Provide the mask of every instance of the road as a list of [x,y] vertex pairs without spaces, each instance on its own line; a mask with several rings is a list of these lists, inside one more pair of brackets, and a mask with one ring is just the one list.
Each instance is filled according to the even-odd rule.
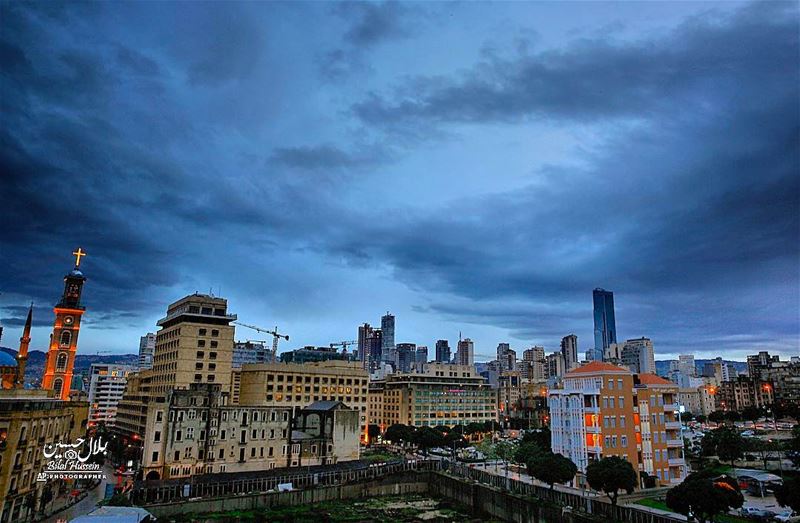
[[114,469],[107,465],[103,470],[106,478],[101,481],[100,484],[90,491],[88,495],[76,504],[51,516],[39,523],[56,523],[59,521],[68,521],[79,516],[87,514],[95,508],[98,502],[104,498],[106,485],[108,481],[115,482]]

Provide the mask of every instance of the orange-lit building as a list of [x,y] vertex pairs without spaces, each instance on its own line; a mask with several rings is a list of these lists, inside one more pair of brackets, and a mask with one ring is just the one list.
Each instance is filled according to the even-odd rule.
[[686,474],[681,448],[673,450],[680,438],[679,433],[680,428],[674,418],[677,407],[677,386],[652,374],[634,375],[626,368],[602,362],[594,361],[568,372],[564,377],[562,388],[548,390],[553,451],[570,458],[583,473],[590,462],[611,456],[618,456],[630,462],[638,473],[645,472],[659,478],[661,484],[680,481]]
[[86,279],[79,268],[80,258],[86,254],[79,248],[74,254],[76,258],[76,264],[72,271],[64,277],[65,288],[61,299],[54,309],[56,317],[48,351],[42,385],[43,389],[53,390],[55,397],[65,400],[69,400],[70,386],[72,381],[74,364],[81,319],[85,309],[80,303],[82,287]]

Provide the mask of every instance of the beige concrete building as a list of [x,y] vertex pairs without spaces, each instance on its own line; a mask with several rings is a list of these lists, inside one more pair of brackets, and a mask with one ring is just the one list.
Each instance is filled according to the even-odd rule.
[[497,420],[497,391],[489,386],[484,378],[480,376],[472,365],[453,365],[437,363],[428,363],[422,373],[392,374],[370,386],[370,394],[382,397],[371,399],[370,404],[377,408],[382,405],[382,410],[369,413],[371,422],[380,426],[382,431],[396,423],[418,426],[454,425]]
[[148,409],[146,436],[143,447],[143,474],[147,480],[182,478],[200,474],[259,471],[277,468],[328,464],[359,459],[359,413],[340,402],[316,402],[304,409],[284,406],[234,405],[229,403],[229,392],[222,392],[219,385],[207,384],[192,384],[189,390],[175,390],[168,394],[168,401],[164,404],[151,404]]
[[227,313],[227,299],[196,293],[175,302],[168,307],[167,315],[156,323],[162,328],[156,333],[156,341],[153,359],[152,393],[163,395],[174,388],[185,389],[194,383],[206,383],[219,384],[222,390],[230,390],[234,340],[234,326],[230,323],[237,319],[236,315]]
[[703,385],[699,387],[679,388],[679,404],[684,406],[685,410],[695,415],[702,415],[707,416],[715,410],[715,400],[713,392],[716,390],[712,387]]
[[368,372],[357,362],[331,360],[299,364],[289,363],[257,364],[243,365],[240,375],[239,396],[239,404],[293,407],[306,407],[316,401],[339,401],[359,412],[359,423],[361,428],[362,440],[366,440],[366,430],[368,422],[368,399],[369,377]]
[[88,403],[82,402],[64,401],[52,398],[52,391],[19,389],[15,390],[0,390],[0,521],[5,522],[31,520],[42,503],[42,496],[46,486],[55,495],[58,490],[67,488],[64,480],[51,480],[47,482],[36,482],[36,475],[43,470],[45,461],[43,450],[46,445],[56,443],[72,443],[86,434],[88,410]]

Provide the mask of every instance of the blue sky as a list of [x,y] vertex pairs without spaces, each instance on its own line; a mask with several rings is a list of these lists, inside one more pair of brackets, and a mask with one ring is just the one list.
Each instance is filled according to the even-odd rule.
[[800,353],[800,205],[798,4],[794,3],[593,2],[581,3],[140,3],[0,4],[0,86],[3,233],[0,237],[0,322],[7,328],[2,345],[15,347],[27,302],[36,301],[34,349],[46,346],[52,311],[75,246],[85,248],[87,322],[81,334],[80,350],[131,352],[172,301],[194,291],[219,290],[243,322],[278,327],[291,335],[291,347],[354,339],[360,322],[378,323],[387,309],[397,315],[397,341],[433,345],[437,338],[472,337],[478,354],[491,355],[502,340],[521,350],[537,343],[553,351],[562,336],[575,332],[582,351],[592,344],[591,290],[599,286],[615,291],[619,337],[651,336],[660,360],[680,353],[741,358],[760,349],[788,356]]

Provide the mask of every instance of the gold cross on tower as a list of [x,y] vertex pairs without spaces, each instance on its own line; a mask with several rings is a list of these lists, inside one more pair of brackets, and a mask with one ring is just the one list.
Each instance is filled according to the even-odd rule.
[[80,246],[77,250],[72,253],[76,258],[76,267],[79,267],[81,259],[82,256],[86,256],[86,253],[81,250]]

